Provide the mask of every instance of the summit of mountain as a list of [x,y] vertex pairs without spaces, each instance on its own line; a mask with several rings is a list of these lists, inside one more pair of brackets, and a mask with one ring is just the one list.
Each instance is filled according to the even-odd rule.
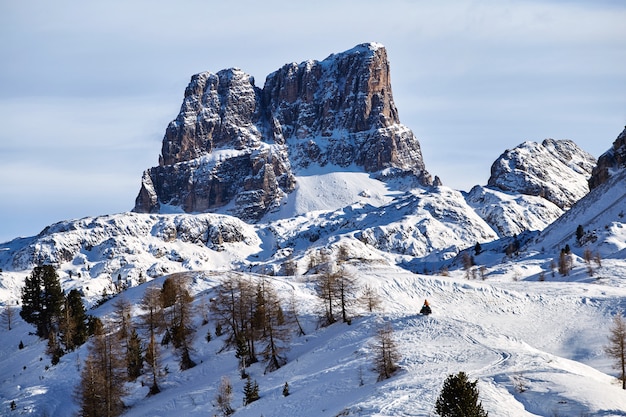
[[492,165],[488,186],[504,191],[542,197],[565,211],[589,191],[588,180],[597,161],[592,155],[580,148],[572,140],[562,140],[546,139],[541,143],[529,141],[523,143],[512,149],[506,150]]

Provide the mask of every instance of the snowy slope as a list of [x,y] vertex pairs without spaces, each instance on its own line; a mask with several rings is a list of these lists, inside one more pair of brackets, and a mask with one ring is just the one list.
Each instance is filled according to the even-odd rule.
[[90,303],[101,296],[102,292],[113,293],[116,285],[133,286],[140,282],[174,272],[208,269],[217,270],[231,269],[248,256],[261,250],[261,241],[257,235],[255,228],[234,217],[214,214],[190,215],[186,214],[156,215],[132,213],[111,215],[60,222],[50,226],[35,237],[15,240],[0,245],[0,267],[4,271],[0,284],[0,300],[14,302],[18,300],[24,277],[39,263],[49,263],[57,266],[60,279],[67,289],[76,288],[81,289]]
[[515,194],[501,191],[487,187],[474,186],[466,196],[468,204],[502,237],[515,236],[527,230],[542,230],[563,214],[563,210],[549,201],[541,197],[521,194]]
[[311,172],[298,178],[300,186],[288,199],[272,221],[251,225],[231,216],[215,214],[152,214],[126,213],[59,222],[47,228],[35,237],[0,244],[0,266],[6,273],[0,284],[0,296],[5,300],[19,300],[19,289],[24,278],[37,263],[57,264],[62,281],[68,281],[69,287],[82,289],[90,301],[105,292],[113,293],[117,284],[132,286],[141,281],[175,272],[210,269],[215,270],[251,270],[266,273],[280,269],[280,263],[287,255],[304,260],[310,250],[330,244],[343,236],[351,236],[362,253],[373,250],[380,256],[403,263],[406,257],[415,257],[434,262],[452,258],[461,250],[478,243],[497,239],[498,235],[466,202],[463,194],[444,186],[400,192],[401,182],[390,189],[388,185],[359,172],[345,171],[330,173]]
[[323,168],[316,166],[305,169],[301,169],[296,176],[296,187],[294,191],[288,194],[280,209],[265,216],[264,221],[269,222],[281,219],[286,219],[316,211],[334,211],[358,202],[374,206],[378,206],[388,203],[402,192],[397,190],[403,186],[392,181],[385,182],[375,179],[369,174],[355,167],[344,168],[337,166],[327,166]]
[[[261,399],[245,407],[241,406],[243,382],[238,376],[237,361],[232,350],[220,351],[224,342],[216,337],[208,344],[203,337],[213,324],[199,325],[192,358],[200,365],[182,373],[170,351],[164,358],[170,370],[162,382],[163,392],[145,399],[146,388],[137,383],[130,386],[127,416],[205,416],[214,414],[216,389],[222,376],[228,376],[233,383],[235,416],[429,416],[435,414],[433,405],[446,375],[463,370],[477,380],[484,408],[493,416],[540,416],[569,415],[626,416],[626,396],[610,375],[612,371],[602,352],[611,315],[619,308],[626,308],[626,286],[616,287],[594,284],[515,281],[510,273],[482,282],[469,282],[462,278],[425,276],[408,273],[391,266],[357,263],[350,268],[361,284],[368,284],[377,289],[384,301],[381,311],[369,314],[360,309],[351,326],[340,324],[317,329],[315,311],[320,307],[312,295],[309,277],[281,277],[271,278],[284,298],[294,293],[307,331],[307,336],[293,337],[287,365],[272,373],[264,374],[261,363],[250,367],[249,374],[259,383]],[[0,406],[6,411],[10,401],[15,400],[20,415],[67,416],[77,409],[71,398],[81,360],[86,355],[84,347],[63,357],[59,365],[46,369],[50,361],[43,353],[46,344],[27,334],[33,329],[22,323],[0,338]],[[372,369],[372,336],[383,321],[391,322],[401,356],[400,373],[388,380],[378,383]],[[221,274],[200,273],[193,275],[192,289],[198,303],[209,297]],[[429,298],[435,314],[427,317],[416,314],[425,298]],[[145,285],[127,290],[125,297],[134,302],[141,298]],[[604,266],[606,273],[624,273],[625,264],[614,261]],[[92,312],[103,317],[111,312],[110,302]],[[291,396],[282,397],[284,382],[289,382]],[[23,340],[27,348],[17,350],[18,340]]]
[[[577,256],[582,256],[584,250],[589,249],[595,252],[599,252],[601,256],[620,259],[626,258],[626,168],[616,172],[607,182],[596,188],[579,201],[576,205],[543,231],[530,249],[538,251],[544,250],[553,251],[559,250],[568,244]],[[580,245],[576,240],[576,229],[580,224],[585,232],[584,241]]]

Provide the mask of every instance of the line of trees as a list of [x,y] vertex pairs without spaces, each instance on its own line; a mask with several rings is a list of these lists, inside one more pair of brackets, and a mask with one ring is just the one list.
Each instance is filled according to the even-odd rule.
[[354,308],[358,305],[365,307],[370,313],[380,308],[381,300],[375,290],[370,286],[359,287],[357,279],[345,269],[345,262],[348,258],[347,249],[343,246],[339,248],[337,258],[333,260],[326,252],[311,255],[310,268],[314,268],[317,273],[314,279],[316,293],[322,302],[323,309],[320,313],[322,325],[331,325],[339,320],[350,325]]
[[191,356],[195,329],[193,325],[194,310],[193,299],[189,293],[187,281],[183,276],[171,276],[164,281],[162,288],[153,285],[146,289],[139,305],[143,312],[137,319],[133,321],[132,306],[129,301],[120,296],[114,303],[111,318],[105,323],[97,322],[96,330],[88,348],[88,354],[81,372],[81,380],[76,389],[76,396],[81,408],[81,417],[114,417],[120,415],[125,409],[122,399],[125,394],[124,384],[145,375],[149,383],[148,395],[154,395],[160,392],[159,381],[163,374],[161,362],[161,348],[171,343],[179,359],[180,370],[186,370],[196,365]]
[[[75,389],[75,395],[80,405],[80,415],[84,417],[114,417],[123,413],[125,408],[122,398],[127,394],[125,383],[145,375],[149,383],[149,396],[160,392],[159,382],[163,374],[161,359],[162,346],[171,344],[179,358],[180,370],[186,370],[196,365],[191,357],[195,331],[193,320],[196,313],[186,279],[181,275],[168,277],[160,288],[153,285],[146,288],[139,306],[143,314],[134,318],[132,313],[133,307],[127,299],[120,297],[114,302],[111,317],[105,322],[86,316],[80,292],[73,290],[63,296],[56,271],[50,266],[36,267],[25,283],[22,300],[24,307],[20,313],[24,319],[36,326],[38,335],[49,340],[49,353],[54,357],[83,344],[92,335],[81,371],[80,383]],[[247,379],[244,389],[244,406],[259,399],[259,386],[246,374],[246,367],[262,358],[267,373],[283,367],[287,360],[286,355],[292,333],[305,334],[298,318],[295,301],[285,302],[269,280],[233,275],[227,277],[216,287],[210,310],[217,327],[224,328],[226,345],[234,348],[240,363],[242,377]],[[380,299],[372,287],[367,286],[360,290],[355,279],[342,267],[324,258],[315,280],[316,289],[321,302],[320,316],[325,326],[340,321],[350,324],[353,305],[359,301],[370,312],[379,307]],[[373,369],[381,380],[389,378],[398,371],[400,357],[391,326],[387,324],[378,329],[373,342]],[[232,384],[225,378],[218,391],[217,405],[224,415],[232,414]],[[284,395],[288,395],[288,385],[285,384]]]
[[47,352],[51,357],[51,361],[54,366],[63,354],[73,350],[85,343],[93,330],[93,317],[87,315],[82,300],[79,290],[73,289],[66,296],[62,291],[58,274],[52,265],[36,266],[31,273],[25,280],[25,284],[21,291],[22,308],[19,315],[27,322],[34,325],[36,329],[36,333],[40,338],[48,340]]
[[243,376],[245,376],[245,368],[254,363],[258,362],[260,354],[266,363],[266,372],[274,371],[286,363],[286,353],[293,328],[297,321],[297,312],[282,308],[286,303],[279,297],[271,282],[264,279],[256,282],[251,279],[237,276],[228,276],[216,289],[216,295],[211,305],[211,310],[216,320],[218,326],[226,331],[226,345],[236,348],[236,355],[239,360]]
[[[161,347],[171,344],[178,357],[181,371],[197,365],[192,359],[195,334],[194,317],[197,313],[184,275],[171,276],[164,281],[161,288],[153,285],[146,288],[140,303],[141,315],[134,317],[132,304],[121,296],[114,302],[111,317],[105,322],[89,317],[85,311],[80,293],[75,289],[63,295],[56,272],[52,266],[41,266],[35,268],[26,281],[22,293],[22,317],[36,327],[38,336],[48,339],[48,350],[53,358],[82,345],[92,335],[81,371],[80,384],[74,389],[81,408],[80,415],[86,417],[114,417],[124,412],[125,382],[135,380],[144,374],[149,384],[149,396],[160,392],[160,380],[163,375],[161,360]],[[283,367],[287,360],[286,354],[292,333],[304,334],[294,300],[287,302],[280,297],[271,280],[233,275],[224,278],[215,289],[215,298],[211,299],[210,311],[217,327],[224,329],[226,345],[233,348],[240,363],[242,378],[247,379],[244,389],[244,406],[259,399],[259,386],[246,374],[246,367],[262,358],[267,373]],[[380,298],[372,287],[359,288],[356,279],[343,268],[342,261],[336,263],[327,258],[318,263],[319,272],[315,277],[315,287],[320,300],[320,316],[324,325],[340,322],[350,323],[354,305],[360,302],[370,313],[380,306]],[[373,369],[381,380],[389,378],[398,371],[400,357],[393,335],[393,328],[388,324],[379,328],[373,341]],[[218,404],[223,414],[231,414],[232,385],[225,379],[220,389]],[[205,324],[209,321],[206,312],[202,312]],[[284,395],[288,395],[288,384],[285,385]]]

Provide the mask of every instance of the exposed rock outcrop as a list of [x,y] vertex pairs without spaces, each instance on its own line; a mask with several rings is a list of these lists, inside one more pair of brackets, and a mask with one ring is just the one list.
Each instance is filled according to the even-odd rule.
[[589,188],[587,182],[596,163],[595,157],[580,149],[572,140],[560,140],[546,139],[540,144],[536,142],[525,142],[513,149],[505,151],[492,165],[488,186],[499,189],[503,191],[543,197],[562,209],[567,209],[589,192]]
[[307,61],[300,64],[288,64],[268,76],[263,89],[256,87],[253,78],[238,69],[223,70],[215,74],[206,72],[194,75],[188,85],[179,115],[167,127],[158,166],[145,171],[134,212],[161,212],[168,205],[187,212],[205,212],[228,205],[228,212],[248,221],[255,221],[279,204],[286,194],[294,190],[297,171],[314,165],[356,166],[380,179],[400,176],[413,178],[415,185],[432,185],[432,180],[424,165],[419,144],[410,129],[400,124],[391,91],[389,66],[385,48],[378,44],[362,44],[348,51],[330,56],[322,61]]
[[626,127],[618,136],[610,149],[599,157],[597,163],[592,172],[591,177],[589,180],[589,188],[593,189],[606,182],[611,177],[611,171],[626,167]]

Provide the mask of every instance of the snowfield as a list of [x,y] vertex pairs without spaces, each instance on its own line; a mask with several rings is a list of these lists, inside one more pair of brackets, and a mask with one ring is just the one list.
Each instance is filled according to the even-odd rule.
[[[235,416],[434,416],[434,404],[446,375],[463,371],[478,380],[483,406],[492,416],[626,416],[626,394],[616,380],[610,362],[603,352],[612,315],[619,309],[626,309],[626,277],[620,276],[619,285],[604,285],[601,279],[588,282],[584,268],[578,268],[570,278],[571,282],[524,280],[514,281],[514,271],[481,281],[468,281],[460,272],[449,277],[416,275],[394,267],[377,264],[353,263],[350,268],[361,284],[367,284],[377,289],[384,301],[379,312],[367,313],[358,307],[351,325],[339,323],[323,328],[317,326],[318,303],[308,276],[270,277],[284,299],[295,296],[307,335],[293,336],[286,366],[265,375],[263,364],[252,365],[248,372],[260,387],[261,399],[245,407],[241,406],[243,385],[232,349],[223,351],[223,340],[215,337],[208,343],[204,337],[214,324],[199,325],[192,355],[198,366],[181,373],[171,350],[166,349],[164,357],[168,372],[162,381],[160,394],[145,399],[147,387],[138,382],[130,385],[127,416],[203,416],[216,414],[215,402],[216,390],[222,376],[228,376],[233,383]],[[16,415],[66,416],[78,411],[71,394],[79,381],[80,360],[86,356],[85,346],[64,356],[59,364],[51,367],[44,352],[46,343],[29,334],[34,328],[21,322],[10,331],[4,330],[0,345],[0,393],[3,413],[14,399],[18,407]],[[383,321],[391,323],[401,357],[400,371],[389,380],[378,382],[372,367],[374,333]],[[207,300],[223,273],[192,273],[192,287],[198,306]],[[126,290],[123,296],[136,304],[147,285],[161,284],[162,279]],[[607,261],[601,273],[608,275],[626,270],[625,261]],[[426,297],[434,308],[432,316],[422,316],[417,313]],[[111,301],[90,312],[104,318],[111,313]],[[290,395],[283,398],[282,389],[289,382]],[[27,346],[21,350],[17,347],[20,340]]]

